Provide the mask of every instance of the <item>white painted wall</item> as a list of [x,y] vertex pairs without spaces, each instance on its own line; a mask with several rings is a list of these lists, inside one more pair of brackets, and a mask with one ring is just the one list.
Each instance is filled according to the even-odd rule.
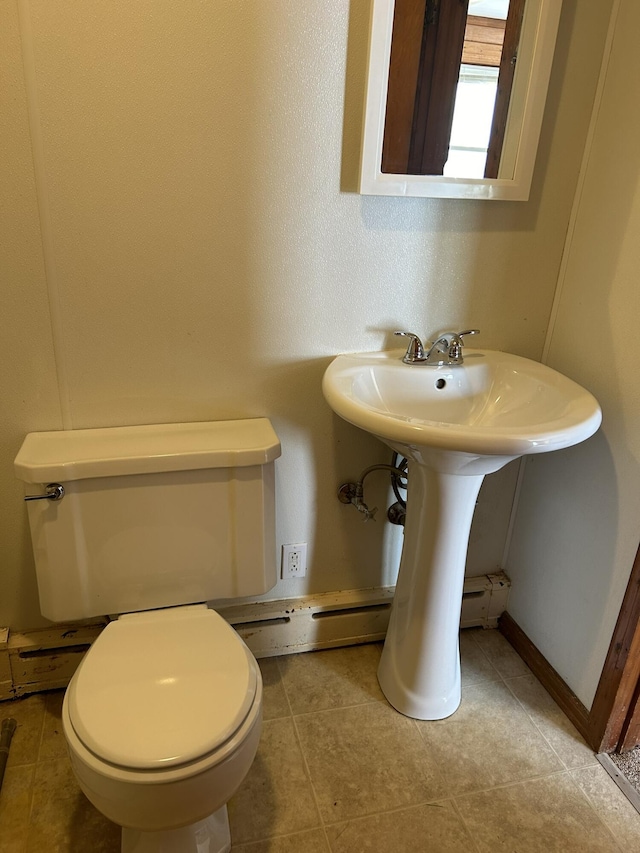
[[[3,519],[1,625],[22,628],[41,625],[21,485],[13,479],[12,461],[26,431],[268,415],[282,439],[283,455],[278,464],[278,543],[308,541],[311,567],[306,581],[279,582],[271,597],[392,583],[397,569],[398,529],[363,523],[355,511],[336,502],[335,487],[389,454],[378,442],[332,416],[321,396],[320,376],[333,353],[386,347],[396,327],[427,333],[446,327],[480,327],[482,344],[536,358],[541,355],[591,108],[611,0],[595,4],[566,0],[531,201],[525,204],[361,197],[350,191],[357,167],[369,0],[137,0],[0,0],[0,62],[8,86],[0,86],[4,125],[1,143],[3,316],[0,363],[4,418],[0,427],[0,515]],[[511,470],[486,483],[468,561],[472,575],[495,569],[500,563],[513,486]],[[381,482],[372,496],[372,502],[383,502]]]
[[509,612],[587,707],[591,706],[640,538],[640,369],[640,335],[636,332],[640,309],[640,125],[640,78],[635,41],[640,28],[640,5],[634,0],[622,0],[590,153],[586,161],[583,188],[577,200],[574,229],[567,244],[566,265],[557,300],[557,313],[549,342],[548,363],[587,387],[600,400],[604,417],[602,429],[592,440],[570,451],[528,460],[507,567],[513,581]]

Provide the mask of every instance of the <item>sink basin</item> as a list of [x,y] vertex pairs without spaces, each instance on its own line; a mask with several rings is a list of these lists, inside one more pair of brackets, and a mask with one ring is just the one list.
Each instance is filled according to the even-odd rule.
[[329,366],[323,381],[324,395],[332,409],[344,419],[392,444],[421,445],[437,449],[484,455],[515,457],[565,448],[589,438],[601,423],[600,406],[592,395],[570,379],[540,363],[499,351],[465,349],[464,364],[453,367],[437,367],[403,364],[403,350],[338,356]]
[[564,449],[588,438],[600,427],[601,410],[593,395],[566,377],[537,362],[498,351],[464,349],[464,363],[453,367],[404,364],[403,350],[338,356],[329,366],[323,378],[323,392],[331,408],[345,420],[377,436],[409,460],[407,502],[403,547],[389,626],[378,672],[379,683],[390,704],[409,717],[435,721],[454,713],[460,702],[460,664],[458,639],[467,546],[474,508],[483,478],[519,456]]

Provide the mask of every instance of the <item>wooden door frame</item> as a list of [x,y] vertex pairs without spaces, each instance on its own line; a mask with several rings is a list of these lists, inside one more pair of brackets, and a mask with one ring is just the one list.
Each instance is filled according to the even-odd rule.
[[621,608],[591,709],[585,707],[508,613],[503,614],[499,621],[500,630],[596,753],[631,749],[640,735],[640,593],[640,551],[639,547],[633,566]]
[[525,0],[510,0],[500,60],[496,98],[488,148],[484,177],[488,179],[497,179],[502,152],[515,73],[516,64],[524,14]]

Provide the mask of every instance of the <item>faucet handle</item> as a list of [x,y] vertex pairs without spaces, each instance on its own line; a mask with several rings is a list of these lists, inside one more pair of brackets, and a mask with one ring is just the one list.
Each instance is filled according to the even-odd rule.
[[425,359],[425,355],[422,342],[419,336],[413,333],[406,331],[395,331],[393,335],[400,336],[405,336],[410,338],[406,353],[403,358],[403,362],[410,364],[422,361]]
[[479,330],[474,329],[458,332],[452,336],[449,346],[449,357],[452,363],[458,364],[463,362],[462,353],[462,348],[464,344],[462,337],[468,335],[474,335],[479,334]]
[[458,336],[461,340],[463,336],[470,335],[475,335],[480,333],[480,330],[476,329],[469,329],[471,330],[467,330],[459,332]]

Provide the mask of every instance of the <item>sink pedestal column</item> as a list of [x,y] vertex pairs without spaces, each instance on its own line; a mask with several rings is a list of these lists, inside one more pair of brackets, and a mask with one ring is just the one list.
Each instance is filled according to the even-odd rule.
[[461,696],[460,682],[459,632],[465,565],[469,534],[476,500],[484,475],[464,475],[439,472],[413,460],[410,465],[405,536],[390,622],[378,672],[380,685],[389,702],[401,713],[416,719],[435,720],[448,717],[458,708]]

